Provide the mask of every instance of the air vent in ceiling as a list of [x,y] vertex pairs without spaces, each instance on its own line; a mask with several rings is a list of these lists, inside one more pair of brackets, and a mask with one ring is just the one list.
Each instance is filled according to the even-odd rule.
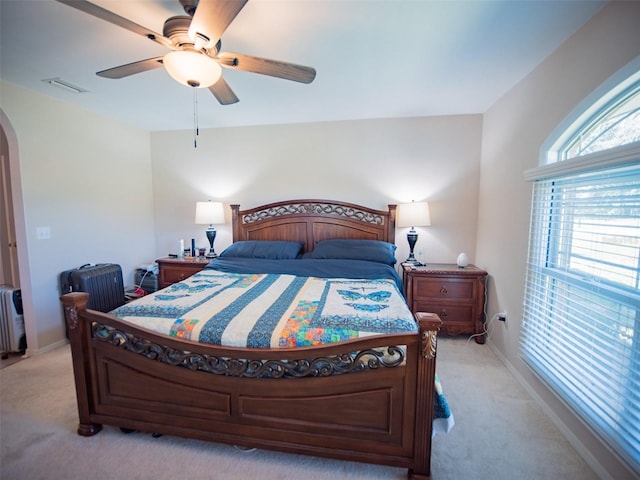
[[70,83],[66,81],[59,78],[52,78],[48,79],[43,79],[42,81],[54,86],[61,88],[74,93],[84,93],[88,92],[88,90]]

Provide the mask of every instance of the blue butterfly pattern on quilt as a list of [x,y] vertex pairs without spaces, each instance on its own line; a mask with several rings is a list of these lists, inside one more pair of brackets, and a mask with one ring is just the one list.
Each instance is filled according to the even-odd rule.
[[[135,302],[129,303],[117,308],[112,313],[120,318],[133,317],[153,319],[153,318],[164,319],[179,318],[196,306],[206,301],[228,286],[228,282],[221,282],[218,277],[189,279],[174,284],[162,290],[146,296]],[[238,282],[236,277],[231,283]]]
[[391,292],[387,291],[378,291],[370,293],[360,293],[356,291],[348,290],[343,290],[341,289],[336,291],[346,300],[360,300],[358,299],[371,300],[377,302],[388,301],[389,297],[391,296]]
[[[337,292],[343,299],[353,301],[351,302],[345,302],[345,305],[351,307],[356,310],[366,312],[378,312],[388,307],[387,305],[380,303],[381,302],[387,302],[391,295],[391,292],[387,291],[376,291],[369,293],[361,293],[357,291],[351,290],[338,289]],[[377,302],[379,303],[355,303],[354,300],[361,300]]]
[[356,303],[348,302],[344,304],[349,306],[359,311],[370,312],[378,312],[388,307],[387,305],[376,304],[372,304]]
[[190,285],[184,282],[175,283],[169,287],[165,290],[169,292],[180,291],[184,291],[188,293],[186,294],[198,293],[211,288],[219,285],[219,283],[207,281],[208,282],[201,283],[197,285]]
[[170,301],[175,300],[179,298],[187,297],[190,295],[186,294],[180,294],[176,295],[172,294],[159,294],[154,297],[154,300],[159,301]]

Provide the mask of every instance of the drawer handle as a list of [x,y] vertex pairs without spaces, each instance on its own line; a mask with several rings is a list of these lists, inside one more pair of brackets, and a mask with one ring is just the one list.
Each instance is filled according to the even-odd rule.
[[439,315],[442,318],[446,318],[448,315],[446,309],[442,309]]
[[440,289],[440,293],[443,295],[447,295],[448,293],[448,291],[446,287],[443,287]]

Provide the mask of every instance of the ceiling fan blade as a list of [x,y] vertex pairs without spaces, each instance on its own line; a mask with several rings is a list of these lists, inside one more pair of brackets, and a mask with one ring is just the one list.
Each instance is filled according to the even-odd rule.
[[203,47],[210,48],[214,46],[231,23],[247,2],[249,0],[200,0],[192,19],[189,30],[189,36],[194,40],[199,36],[205,37],[206,43]]
[[163,57],[161,56],[135,62],[120,66],[97,72],[97,75],[103,77],[113,79],[120,79],[135,74],[158,68],[163,66]]
[[221,105],[226,105],[230,104],[237,103],[239,100],[222,76],[216,83],[209,87],[210,92],[213,94]]
[[77,9],[98,18],[111,23],[147,38],[160,44],[172,49],[176,48],[169,39],[160,34],[118,15],[90,2],[82,0],[55,0],[61,3]]
[[234,53],[224,52],[219,54],[219,63],[228,68],[256,73],[304,83],[311,83],[314,79],[316,75],[315,69],[310,67],[300,65]]

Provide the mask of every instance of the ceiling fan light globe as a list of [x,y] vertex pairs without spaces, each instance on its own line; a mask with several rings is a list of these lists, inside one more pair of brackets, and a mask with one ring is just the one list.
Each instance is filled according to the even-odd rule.
[[170,52],[164,56],[163,61],[164,66],[168,73],[178,82],[186,86],[201,88],[206,88],[216,83],[221,75],[221,68],[217,61],[203,53],[189,50],[179,50]]

